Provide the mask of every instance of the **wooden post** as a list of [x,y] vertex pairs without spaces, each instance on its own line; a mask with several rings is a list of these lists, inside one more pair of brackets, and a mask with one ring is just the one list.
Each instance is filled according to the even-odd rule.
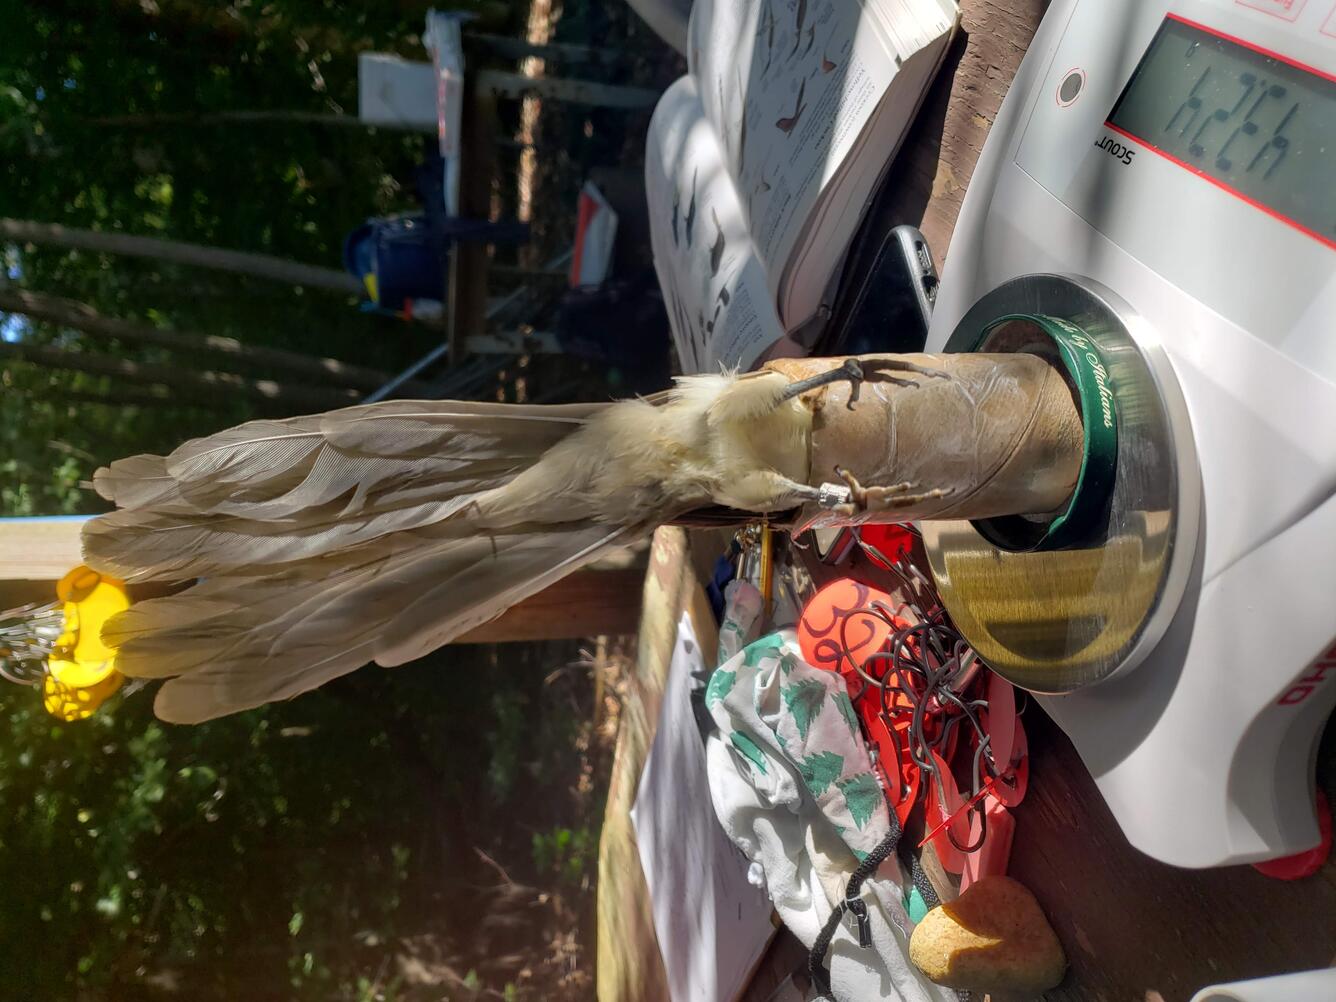
[[478,88],[497,97],[518,98],[527,93],[534,93],[543,98],[606,108],[637,109],[650,108],[657,102],[660,93],[650,89],[607,84],[584,80],[549,77],[531,77],[520,74],[487,69],[479,71],[476,78]]
[[[473,241],[453,241],[450,248],[446,285],[446,340],[451,363],[456,365],[464,353],[464,337],[483,332],[487,310],[487,292],[490,261],[485,243]],[[465,218],[486,219],[490,216],[491,183],[495,170],[494,150],[490,140],[496,130],[496,105],[491,94],[475,85],[466,88],[467,99],[463,108],[460,143],[461,159],[459,202],[460,215]]]

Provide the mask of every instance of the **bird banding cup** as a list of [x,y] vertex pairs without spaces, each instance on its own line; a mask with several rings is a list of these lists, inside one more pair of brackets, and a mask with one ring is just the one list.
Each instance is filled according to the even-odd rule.
[[[1200,498],[1192,433],[1177,385],[1153,331],[1111,292],[1090,282],[1063,276],[1036,275],[1010,281],[984,296],[960,321],[946,347],[958,358],[1032,358],[1060,377],[1072,406],[1079,408],[1077,449],[1056,459],[1066,476],[1077,470],[1068,495],[1046,510],[1052,496],[1035,490],[1029,505],[1001,513],[964,504],[960,510],[917,513],[929,565],[944,604],[962,634],[993,669],[1013,683],[1038,692],[1070,692],[1135,668],[1165,635],[1188,584],[1198,531]],[[1066,417],[1055,399],[1036,394],[1032,421],[1022,430],[1023,411],[997,425],[979,420],[984,461],[1000,458],[1010,440],[998,436],[1021,435],[1014,458],[977,472],[993,496],[1019,500],[1048,478],[1036,468],[1027,479],[1022,463],[1054,463]],[[1002,476],[1010,482],[993,489],[991,481]],[[1010,370],[998,361],[998,379]]]
[[[1080,332],[1070,333],[1048,319],[1014,318],[1007,335],[985,353],[904,356],[925,368],[940,371],[950,378],[918,378],[915,388],[866,381],[850,412],[850,384],[832,384],[812,424],[810,480],[840,481],[846,470],[857,483],[877,485],[855,513],[808,504],[800,513],[794,531],[838,525],[927,520],[972,520],[1010,549],[1062,546],[1093,518],[1106,500],[1116,455],[1116,428],[1091,427],[1098,416],[1097,373],[1107,371],[1079,356]],[[814,359],[780,363],[796,377],[828,367],[831,361]]]

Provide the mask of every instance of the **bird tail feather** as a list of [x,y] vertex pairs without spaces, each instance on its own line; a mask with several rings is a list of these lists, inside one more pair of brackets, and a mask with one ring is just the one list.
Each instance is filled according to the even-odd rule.
[[133,677],[170,678],[158,691],[154,709],[166,721],[197,722],[305,692],[372,660],[391,666],[416,658],[481,625],[580,566],[648,531],[649,525],[609,525],[593,519],[499,527],[480,525],[472,514],[489,492],[499,490],[608,405],[524,406],[453,402],[396,401],[283,421],[258,421],[186,444],[167,457],[134,456],[97,472],[94,485],[121,508],[84,528],[85,560],[94,568],[132,581],[204,579],[176,595],[139,602],[107,623],[103,635],[117,650],[117,669]]

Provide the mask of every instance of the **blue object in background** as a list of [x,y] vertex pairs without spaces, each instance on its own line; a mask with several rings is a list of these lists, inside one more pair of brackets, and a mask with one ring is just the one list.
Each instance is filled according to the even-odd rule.
[[424,215],[405,215],[370,220],[349,234],[344,243],[344,260],[346,269],[361,281],[373,301],[386,309],[399,310],[407,299],[444,299],[444,277],[447,252],[439,235],[434,234]]
[[737,571],[737,560],[741,552],[740,546],[734,540],[730,545],[728,551],[716,560],[711,579],[706,585],[706,594],[717,624],[722,623],[726,602],[724,591],[729,583],[735,579]]

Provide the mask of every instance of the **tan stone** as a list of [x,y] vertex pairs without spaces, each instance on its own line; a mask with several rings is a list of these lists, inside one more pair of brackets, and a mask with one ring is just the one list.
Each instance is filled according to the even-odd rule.
[[982,992],[1015,993],[1038,993],[1057,986],[1064,976],[1067,961],[1061,945],[1031,891],[1014,879],[995,875],[976,882],[953,902],[933,908],[915,929],[910,942],[910,959],[932,982],[949,987]]

